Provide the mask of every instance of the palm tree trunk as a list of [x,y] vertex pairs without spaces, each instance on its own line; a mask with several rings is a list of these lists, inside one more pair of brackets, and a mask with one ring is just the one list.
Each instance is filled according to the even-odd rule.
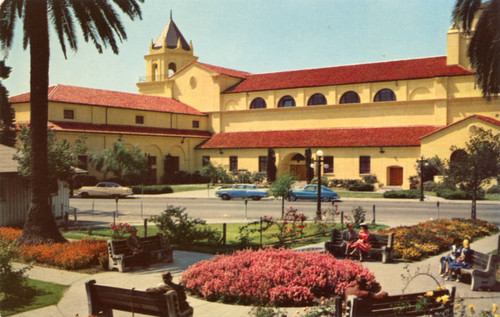
[[66,240],[58,230],[49,203],[48,176],[48,149],[47,142],[48,102],[49,68],[49,44],[47,6],[47,0],[26,0],[26,12],[25,27],[30,35],[30,59],[31,73],[30,77],[31,107],[30,127],[31,131],[31,150],[30,183],[32,191],[32,200],[25,223],[22,234],[19,239],[19,243],[32,245],[43,243],[65,242]]

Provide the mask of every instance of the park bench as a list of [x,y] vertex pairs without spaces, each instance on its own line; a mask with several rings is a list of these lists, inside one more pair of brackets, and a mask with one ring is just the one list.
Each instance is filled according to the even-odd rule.
[[[388,296],[380,299],[364,298],[359,298],[353,295],[347,297],[345,316],[353,317],[358,316],[382,316],[386,317],[399,316],[432,316],[436,315],[449,316],[453,315],[455,292],[455,286],[449,289],[434,291],[430,297],[426,292]],[[444,295],[448,296],[446,303],[441,300],[437,301],[436,299]],[[341,313],[336,313],[336,316],[341,316]],[[336,301],[336,307],[340,306]]]
[[[130,267],[130,261],[133,257],[131,250],[127,247],[126,240],[108,240],[109,263],[108,268],[110,270],[116,269],[121,272]],[[164,260],[168,262],[173,262],[173,249],[167,246],[161,233],[158,233],[157,235],[149,237],[139,237],[140,242],[146,252],[149,252],[151,261],[158,262]]]
[[183,317],[193,316],[193,309],[190,307],[181,313],[177,294],[174,290],[170,290],[166,294],[162,294],[142,291],[138,291],[134,289],[128,289],[99,285],[97,285],[95,280],[91,280],[86,283],[89,316],[98,316],[113,317],[113,310],[117,310],[135,313],[153,316],[174,317],[178,316]]
[[[469,269],[460,269],[462,277],[462,280],[464,275],[471,275],[471,290],[474,291],[484,288],[493,289],[496,283],[496,273],[499,261],[499,255],[488,255],[472,249],[471,259],[472,257],[472,267]],[[440,273],[443,273],[443,269],[440,264]]]
[[[393,240],[393,232],[387,235],[370,233],[369,241],[371,248],[369,252],[369,256],[376,254],[382,254],[382,262],[386,263],[392,260]],[[338,254],[344,251],[341,247],[342,242],[341,231],[333,228],[330,241],[325,242],[325,249],[334,255]]]

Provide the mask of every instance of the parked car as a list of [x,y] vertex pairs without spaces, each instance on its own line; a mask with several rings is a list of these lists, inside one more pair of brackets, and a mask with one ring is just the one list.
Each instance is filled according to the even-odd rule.
[[123,187],[117,183],[109,182],[100,182],[95,186],[87,186],[81,187],[78,191],[81,197],[85,198],[93,196],[98,197],[112,197],[116,198],[128,196],[133,194],[132,188],[127,187]]
[[[298,199],[317,199],[318,193],[317,189],[317,185],[307,185],[301,189],[294,189],[289,192],[288,197],[290,201],[294,201]],[[340,199],[340,196],[334,191],[324,186],[321,186],[321,200],[326,202],[327,201],[331,201],[335,200]]]
[[231,188],[222,188],[216,191],[216,195],[223,200],[229,200],[232,198],[250,198],[253,200],[259,200],[264,197],[269,197],[268,191],[261,189],[257,189],[256,185],[248,184],[236,184]]

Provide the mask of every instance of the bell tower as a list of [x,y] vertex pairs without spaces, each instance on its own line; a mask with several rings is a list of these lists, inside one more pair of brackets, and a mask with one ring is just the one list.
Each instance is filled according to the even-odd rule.
[[146,77],[141,77],[137,86],[141,94],[171,97],[171,89],[169,88],[172,84],[168,79],[173,74],[191,62],[198,60],[198,57],[194,56],[194,52],[192,43],[188,43],[172,19],[172,10],[170,13],[170,20],[168,24],[163,30],[155,42],[151,41],[149,49],[149,54],[144,56],[146,63]]

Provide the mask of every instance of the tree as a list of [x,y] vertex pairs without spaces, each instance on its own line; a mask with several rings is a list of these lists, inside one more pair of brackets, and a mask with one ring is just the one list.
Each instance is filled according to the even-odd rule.
[[306,176],[306,180],[309,185],[312,181],[314,177],[314,168],[311,167],[312,159],[312,152],[310,148],[309,148],[305,150],[305,156]]
[[127,184],[138,184],[145,181],[149,174],[149,166],[146,158],[138,146],[134,146],[131,150],[127,150],[121,139],[113,143],[112,147],[90,156],[92,166],[97,170],[104,173],[104,177],[106,178],[108,173],[111,173]]
[[[7,90],[0,80],[0,143],[9,146],[13,147],[16,142],[16,134],[14,122],[14,112],[9,102],[8,97],[8,92]],[[4,61],[0,61],[0,79],[7,79],[11,71],[11,68],[5,65]]]
[[489,183],[492,178],[496,178],[500,173],[500,134],[494,135],[492,131],[478,128],[475,134],[471,136],[469,141],[465,144],[465,148],[451,147],[452,153],[461,153],[453,158],[448,162],[445,176],[447,181],[451,181],[464,189],[472,193],[471,219],[476,219],[476,202],[481,185]]
[[285,200],[288,196],[288,194],[292,187],[295,181],[295,177],[288,173],[283,175],[274,182],[272,183],[270,188],[272,193],[273,193],[273,196],[282,198],[282,218],[284,217],[284,213],[285,209],[284,204],[285,204]]
[[[120,42],[127,37],[122,24],[112,4],[108,1],[54,0],[4,0],[0,5],[0,42],[5,56],[12,45],[13,35],[17,18],[23,22],[23,45],[25,50],[29,44],[30,54],[30,128],[32,133],[31,146],[31,163],[30,182],[33,195],[32,200],[22,234],[18,240],[22,244],[36,244],[66,241],[58,230],[49,205],[49,193],[46,185],[48,181],[48,150],[47,141],[49,66],[49,20],[53,26],[64,54],[66,57],[66,43],[73,51],[77,51],[77,39],[74,26],[75,20],[82,30],[85,42],[92,41],[99,53],[109,45],[115,54],[118,54],[117,38]],[[130,18],[141,17],[141,12],[138,3],[144,0],[111,0],[115,5]]]
[[457,0],[452,16],[455,23],[469,35],[472,31],[474,18],[478,11],[483,8],[483,10],[478,20],[467,51],[468,56],[472,66],[476,74],[478,84],[482,91],[484,97],[489,98],[496,96],[500,93],[500,0],[490,0],[488,4],[482,5],[480,0]]
[[267,169],[267,178],[268,182],[274,182],[276,179],[276,175],[277,171],[275,163],[276,163],[276,160],[275,151],[271,148],[268,149]]
[[210,162],[206,165],[201,168],[200,172],[201,176],[205,177],[210,178],[210,182],[214,185],[220,180],[222,182],[226,182],[230,181],[231,177],[224,167],[219,165],[216,166]]
[[[48,187],[50,193],[55,193],[58,189],[58,180],[63,180],[70,181],[73,174],[73,168],[79,164],[78,155],[84,154],[87,150],[85,143],[85,137],[78,137],[73,145],[66,140],[57,141],[54,131],[48,130],[48,160],[49,180],[46,186]],[[22,124],[19,134],[20,148],[14,158],[19,164],[18,168],[20,173],[23,177],[29,178],[30,174],[31,148],[31,131],[26,125]]]

